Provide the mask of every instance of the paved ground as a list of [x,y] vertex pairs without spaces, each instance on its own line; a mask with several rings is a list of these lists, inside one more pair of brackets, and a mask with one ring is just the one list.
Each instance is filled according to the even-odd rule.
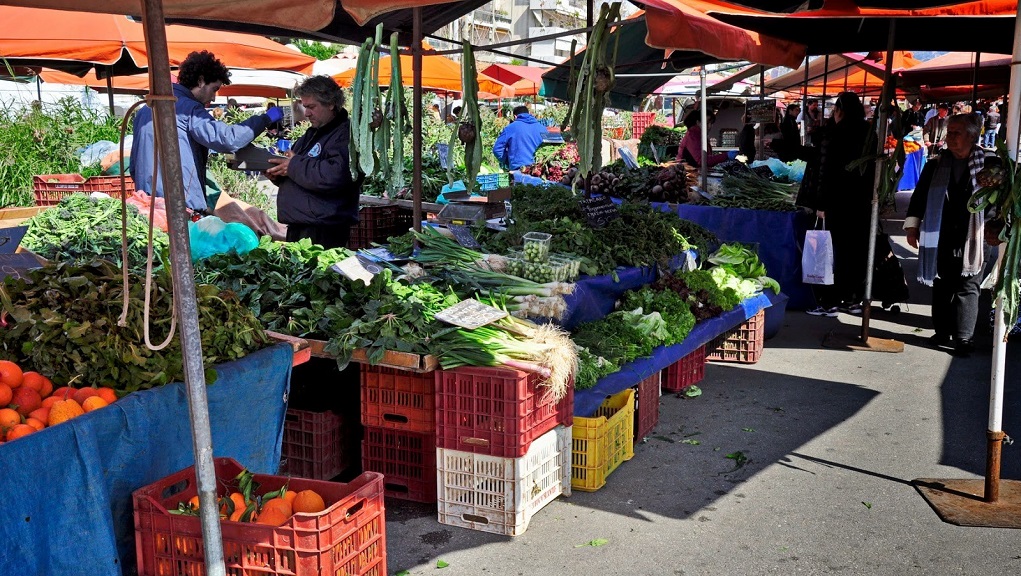
[[[1012,530],[960,527],[943,523],[910,483],[914,478],[981,478],[984,473],[991,335],[981,328],[976,340],[981,351],[964,360],[925,346],[931,332],[927,289],[912,286],[912,301],[900,315],[881,314],[873,321],[874,335],[896,338],[907,344],[902,355],[824,349],[820,343],[831,330],[854,334],[861,322],[857,317],[817,318],[789,310],[781,333],[767,342],[762,361],[750,366],[709,364],[699,398],[661,397],[659,426],[648,440],[636,447],[635,457],[612,474],[603,490],[560,498],[538,513],[522,537],[502,537],[438,524],[434,507],[388,501],[388,560],[390,573],[461,575],[663,575],[848,574],[988,575],[1021,573],[1021,533]],[[1017,374],[1021,360],[1014,348],[1009,350],[1005,425],[1008,433],[1021,431],[1021,402]],[[1021,479],[1020,443],[1004,449],[1003,478]],[[915,261],[898,235],[899,251],[910,278],[914,277]],[[737,452],[749,459],[740,469],[726,455]],[[594,539],[608,540],[602,547],[583,546]],[[438,559],[450,564],[440,571]]]

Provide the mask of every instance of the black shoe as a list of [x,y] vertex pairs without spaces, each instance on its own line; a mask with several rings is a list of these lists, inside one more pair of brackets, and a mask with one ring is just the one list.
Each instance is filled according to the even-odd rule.
[[929,337],[929,344],[934,347],[950,346],[952,339],[950,335],[937,333]]
[[974,352],[974,346],[972,340],[968,339],[958,339],[955,343],[953,356],[961,358],[967,358],[971,356],[972,352]]

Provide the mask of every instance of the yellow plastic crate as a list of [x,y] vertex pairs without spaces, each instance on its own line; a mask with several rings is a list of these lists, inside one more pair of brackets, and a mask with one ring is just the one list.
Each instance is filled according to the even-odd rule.
[[584,491],[595,491],[606,485],[606,478],[623,462],[633,457],[635,402],[635,389],[629,388],[604,401],[593,418],[575,417],[572,436],[572,489]]

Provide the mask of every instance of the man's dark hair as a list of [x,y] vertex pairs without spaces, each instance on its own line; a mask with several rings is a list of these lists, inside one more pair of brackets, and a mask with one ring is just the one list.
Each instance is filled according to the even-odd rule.
[[307,96],[313,98],[320,103],[324,105],[333,104],[336,112],[339,113],[345,102],[345,99],[343,91],[333,78],[323,75],[308,77],[295,91],[295,96],[299,98]]
[[224,85],[230,85],[230,73],[226,66],[210,52],[204,51],[190,53],[181,64],[178,70],[178,84],[190,89],[198,86],[200,78],[207,84],[219,81]]
[[527,114],[529,111],[527,107],[528,106],[520,105],[513,108],[513,115],[516,116],[522,114]]

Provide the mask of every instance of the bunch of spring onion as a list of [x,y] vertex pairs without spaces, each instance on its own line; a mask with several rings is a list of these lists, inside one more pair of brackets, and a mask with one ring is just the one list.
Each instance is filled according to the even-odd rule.
[[511,297],[507,302],[506,309],[514,316],[520,318],[550,318],[562,321],[567,311],[567,303],[562,296],[540,297],[532,295]]
[[471,262],[480,262],[484,260],[484,254],[462,246],[453,239],[443,234],[433,227],[423,227],[422,232],[412,231],[420,246],[419,252],[412,259],[423,265],[442,263]]
[[578,361],[577,351],[568,334],[558,327],[551,325],[538,325],[510,316],[472,330],[454,327],[442,331],[432,338],[443,370],[464,366],[502,366],[538,374],[543,380],[542,385],[546,386],[557,400],[563,398],[577,369]]

